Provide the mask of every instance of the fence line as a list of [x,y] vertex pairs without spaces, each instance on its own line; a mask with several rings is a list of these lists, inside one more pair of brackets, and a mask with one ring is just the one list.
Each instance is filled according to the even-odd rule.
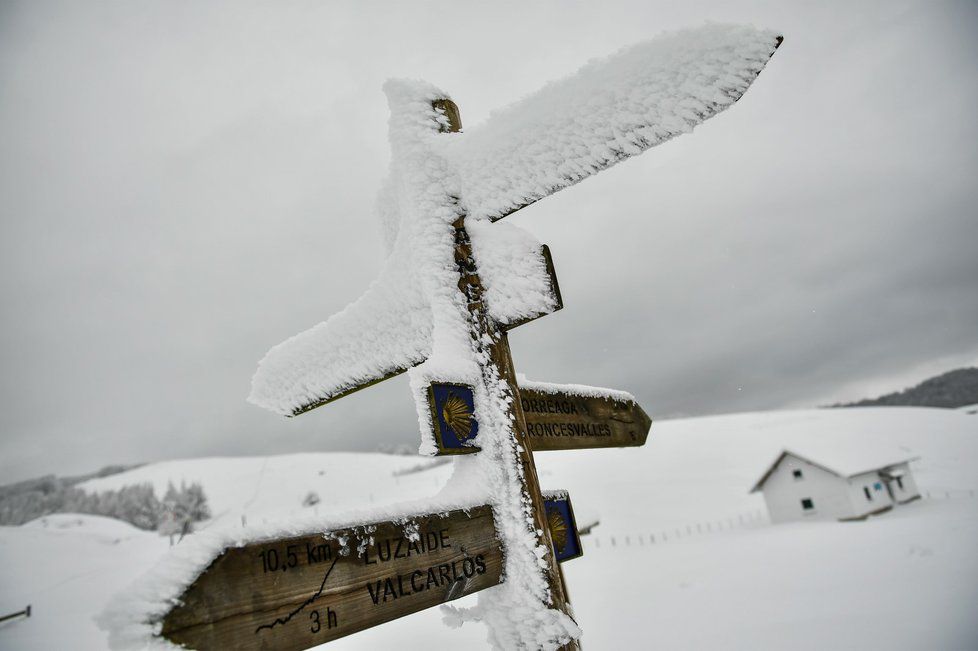
[[25,609],[8,615],[0,616],[0,622],[2,622],[16,618],[22,616],[29,618],[31,615],[31,605],[27,605]]
[[698,522],[694,524],[679,525],[640,533],[622,533],[598,535],[593,533],[586,535],[585,544],[593,543],[594,547],[599,549],[603,547],[638,546],[652,545],[680,539],[727,531],[737,528],[754,528],[768,524],[767,516],[763,508],[747,513],[743,513],[725,518]]
[[932,491],[928,490],[922,492],[925,499],[946,499],[969,498],[976,498],[976,489],[947,489],[945,490],[938,490]]
[[[609,547],[632,546],[633,538],[635,546],[651,545],[680,539],[732,530],[736,528],[754,528],[770,523],[765,509],[758,509],[747,513],[743,513],[724,518],[701,521],[696,523],[662,528],[650,532],[621,534],[623,533],[598,535],[594,533],[586,534],[585,544],[592,543],[595,548]],[[922,491],[922,498],[930,500],[937,500],[967,498],[975,498],[978,494],[977,489],[950,489],[952,490]]]

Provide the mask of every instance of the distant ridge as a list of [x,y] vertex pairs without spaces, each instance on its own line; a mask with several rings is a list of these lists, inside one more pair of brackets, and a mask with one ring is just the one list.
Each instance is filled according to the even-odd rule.
[[87,474],[74,476],[58,477],[52,474],[0,486],[0,501],[7,497],[24,493],[37,492],[45,494],[64,488],[71,487],[90,479],[107,477],[134,469],[144,465],[143,463],[125,465],[119,464],[106,466],[98,471]]
[[833,407],[891,406],[914,406],[948,408],[957,408],[978,403],[978,368],[970,367],[950,371],[926,380],[913,387],[871,399],[866,399],[856,402],[831,405]]

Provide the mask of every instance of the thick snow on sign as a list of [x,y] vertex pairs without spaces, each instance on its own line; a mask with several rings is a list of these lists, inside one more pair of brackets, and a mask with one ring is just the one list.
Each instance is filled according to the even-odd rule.
[[[274,347],[261,362],[252,384],[251,402],[284,415],[291,415],[317,403],[337,397],[370,381],[401,372],[426,360],[432,351],[433,321],[430,303],[422,291],[418,270],[409,263],[410,258],[394,252],[389,258],[380,276],[359,299],[338,314]],[[480,272],[487,286],[487,302],[490,314],[497,323],[509,324],[553,311],[556,306],[540,243],[523,230],[506,224],[488,226],[484,228],[472,227],[469,232],[479,250]]]
[[[380,276],[360,299],[324,322],[271,349],[262,361],[252,383],[250,402],[289,416],[430,359],[438,344],[459,336],[435,325],[447,315],[432,309],[442,299],[453,263],[450,224],[460,214],[465,214],[492,318],[503,325],[554,309],[538,244],[517,228],[478,228],[476,221],[498,218],[690,129],[734,103],[755,79],[780,42],[776,33],[743,26],[712,25],[662,36],[585,66],[582,70],[491,116],[485,124],[463,133],[439,133],[439,116],[433,116],[431,102],[449,95],[423,82],[389,82],[385,87],[390,105],[391,170],[377,206],[388,257]],[[463,324],[456,318],[442,323],[451,330]]]
[[700,28],[678,31],[626,49],[610,57],[591,62],[571,77],[549,84],[536,93],[496,113],[452,143],[449,154],[461,176],[463,204],[471,217],[498,219],[519,208],[580,181],[628,157],[633,156],[682,133],[729,107],[745,93],[780,43],[778,33],[745,26],[709,25]]
[[567,394],[592,398],[603,398],[622,402],[635,401],[634,396],[626,391],[576,384],[560,384],[530,380],[523,374],[517,374],[520,389],[527,389],[555,395]]

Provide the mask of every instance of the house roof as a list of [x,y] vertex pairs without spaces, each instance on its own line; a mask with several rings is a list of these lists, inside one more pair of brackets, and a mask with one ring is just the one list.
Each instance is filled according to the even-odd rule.
[[824,452],[817,457],[821,459],[832,459],[833,463],[829,465],[816,460],[811,456],[784,449],[776,457],[753,486],[749,492],[753,493],[759,490],[778,466],[785,456],[790,455],[803,460],[841,478],[847,478],[868,472],[877,471],[919,459],[918,456],[909,457],[890,454],[881,454],[871,461],[862,449],[859,454],[853,454],[853,450],[848,450],[849,454],[843,454],[842,451]]

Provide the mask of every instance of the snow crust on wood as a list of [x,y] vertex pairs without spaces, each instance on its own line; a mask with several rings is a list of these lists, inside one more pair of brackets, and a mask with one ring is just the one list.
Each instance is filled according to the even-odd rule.
[[484,218],[495,219],[680,134],[730,106],[746,91],[777,46],[777,33],[743,26],[712,25],[665,35],[588,64],[572,77],[549,84],[537,93],[495,114],[484,124],[462,134],[437,133],[448,118],[431,110],[430,103],[448,95],[423,81],[416,87],[425,89],[412,97],[403,81],[385,85],[391,107],[390,138],[393,156],[390,173],[378,199],[378,215],[388,256],[380,276],[360,299],[324,322],[272,348],[258,366],[249,401],[287,416],[358,386],[414,366],[431,355],[434,324],[431,269],[446,270],[445,248],[452,237],[447,227],[456,216],[466,212],[473,240],[478,242],[480,272],[486,275],[487,298],[494,318],[504,324],[548,312],[545,266],[531,236],[516,228],[480,229],[473,222]]
[[594,60],[570,77],[552,83],[508,108],[495,112],[487,120],[452,142],[448,153],[460,174],[463,203],[470,217],[496,219],[678,135],[690,132],[695,126],[727,108],[742,96],[777,48],[778,33],[746,26],[712,24],[675,32],[629,47],[610,57]]
[[271,349],[262,360],[252,382],[250,402],[287,416],[365,383],[408,368],[429,357],[434,347],[433,332],[446,312],[439,303],[453,301],[455,283],[451,281],[452,222],[459,214],[446,199],[458,189],[449,187],[447,164],[441,157],[428,155],[445,119],[432,109],[432,102],[448,95],[426,82],[388,81],[384,86],[391,112],[389,131],[392,159],[390,175],[381,200],[381,217],[388,226],[386,239],[390,252],[380,277],[362,297],[335,316]]
[[563,394],[591,398],[607,399],[618,402],[635,402],[635,397],[626,391],[576,384],[561,384],[528,380],[524,374],[518,374],[518,384],[521,389],[527,389],[549,394],[558,395]]
[[[104,612],[96,618],[98,625],[109,633],[109,644],[112,649],[183,649],[159,636],[164,616],[178,604],[184,591],[227,549],[258,543],[355,528],[369,534],[371,525],[392,521],[403,525],[407,534],[416,528],[415,520],[426,515],[444,515],[458,509],[471,509],[486,503],[479,501],[481,497],[456,491],[450,495],[443,492],[435,497],[382,507],[338,513],[328,517],[309,516],[243,528],[230,528],[196,533],[172,549],[152,568],[128,588],[111,599]],[[339,538],[340,555],[362,554],[363,550],[349,546],[347,540]]]
[[[446,233],[442,233],[433,243],[409,242],[406,233],[390,255],[380,276],[357,301],[324,322],[272,348],[260,363],[252,384],[250,402],[284,415],[290,415],[307,406],[330,398],[370,381],[403,371],[427,359],[432,352],[433,320],[431,302],[425,292],[419,269],[432,268],[420,259],[423,249],[430,257],[441,244],[441,254],[445,255]],[[505,223],[493,224],[472,224],[469,231],[477,251],[480,274],[487,286],[486,299],[491,317],[498,323],[506,325],[552,312],[556,308],[541,244],[524,230]]]
[[[432,424],[426,393],[431,381],[455,382],[472,387],[479,433],[474,442],[481,448],[481,453],[454,461],[455,473],[444,489],[446,493],[480,491],[492,506],[497,532],[504,547],[504,583],[479,593],[478,607],[469,613],[487,624],[490,643],[497,649],[555,649],[581,633],[567,614],[553,608],[545,571],[547,550],[538,541],[532,518],[532,503],[525,489],[509,408],[513,397],[491,362],[486,341],[473,339],[471,317],[464,293],[458,290],[459,270],[455,261],[455,220],[463,214],[456,199],[459,195],[458,178],[442,151],[453,134],[437,133],[439,115],[432,107],[432,100],[447,97],[422,82],[396,81],[385,84],[391,111],[392,180],[400,219],[393,252],[405,240],[413,242],[421,285],[431,308],[433,323],[430,355],[426,361],[408,371],[421,431],[430,433]],[[539,245],[515,227],[467,230],[472,221],[466,220],[467,231],[474,247],[483,247],[473,255],[481,277],[483,268],[499,290],[503,277],[518,278],[512,271],[512,263]],[[490,317],[498,320],[498,311],[519,310],[527,306],[528,287],[516,281],[513,294],[487,292],[485,298]],[[512,258],[495,262],[494,253]],[[491,239],[498,233],[505,239],[497,242]]]
[[431,315],[409,264],[404,260],[392,259],[363,296],[336,315],[272,348],[260,362],[252,383],[250,402],[283,415],[290,415],[322,400],[328,399],[369,381],[397,373],[424,360],[430,351]]
[[508,325],[520,320],[551,313],[557,308],[557,300],[553,292],[541,244],[525,230],[506,223],[492,224],[467,220],[467,230],[472,241],[474,254],[490,315],[496,323]]
[[[252,401],[285,414],[341,391],[352,381],[375,378],[395,364],[424,362],[408,371],[422,432],[432,431],[426,393],[431,381],[455,382],[473,387],[480,454],[456,461],[456,473],[443,494],[480,494],[492,506],[497,529],[505,549],[505,582],[480,594],[477,616],[488,624],[490,640],[496,648],[553,649],[581,634],[574,621],[552,606],[545,572],[547,548],[539,544],[533,525],[531,502],[523,487],[522,472],[508,407],[513,398],[491,364],[483,342],[472,340],[469,308],[458,286],[459,274],[455,261],[455,222],[461,215],[458,178],[442,151],[453,135],[439,132],[446,118],[433,108],[433,102],[449,95],[424,82],[393,80],[384,85],[391,113],[389,135],[392,154],[390,177],[383,193],[381,214],[391,249],[384,275],[371,289],[391,302],[375,301],[370,294],[330,321],[272,350],[262,362],[253,382]],[[486,303],[490,318],[501,324],[554,307],[539,243],[515,227],[475,225],[470,232],[479,273],[487,279]],[[387,310],[408,311],[418,328],[405,332],[395,331],[405,316],[390,316]],[[421,452],[434,452],[431,440],[424,440]]]
[[545,500],[553,500],[557,501],[569,499],[569,492],[565,489],[549,489],[551,490],[541,491],[541,493]]

